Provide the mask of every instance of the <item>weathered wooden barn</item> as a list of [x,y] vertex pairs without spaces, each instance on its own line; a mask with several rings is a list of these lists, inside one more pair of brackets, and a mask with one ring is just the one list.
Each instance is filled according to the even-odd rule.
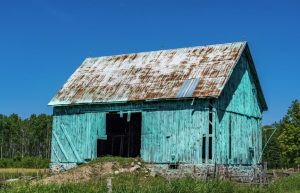
[[140,156],[142,160],[149,163],[174,167],[174,164],[181,165],[195,165],[199,166],[210,165],[259,165],[262,148],[261,125],[262,113],[267,107],[247,42],[231,43],[129,54],[91,58],[87,58],[73,74],[49,103],[54,109],[51,161],[52,166],[59,165],[63,167],[67,167],[85,162],[104,155],[110,155],[130,157]]

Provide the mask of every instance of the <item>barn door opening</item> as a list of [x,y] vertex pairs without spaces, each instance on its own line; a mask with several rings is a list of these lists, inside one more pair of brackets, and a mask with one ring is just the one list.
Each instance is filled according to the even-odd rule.
[[141,140],[141,113],[122,113],[124,114],[116,113],[108,113],[106,116],[106,128],[107,140],[103,140],[99,139],[97,142],[97,157],[107,155],[127,157],[135,157],[140,156]]

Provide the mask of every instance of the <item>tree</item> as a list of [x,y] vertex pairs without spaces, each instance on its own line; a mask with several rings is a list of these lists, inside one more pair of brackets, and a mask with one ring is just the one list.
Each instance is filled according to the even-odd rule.
[[0,159],[5,158],[22,158],[26,156],[37,156],[48,159],[50,158],[50,144],[51,138],[52,120],[52,116],[44,114],[37,115],[33,114],[28,118],[24,120],[19,116],[17,114],[13,114],[9,116],[3,115],[0,114]]
[[[263,142],[263,146],[267,145],[263,153],[263,161],[268,163],[268,167],[271,168],[277,168],[281,166],[282,166],[282,154],[279,143],[277,139],[279,135],[280,131],[280,125],[276,123],[275,123],[271,125],[267,125],[263,127],[262,138]],[[267,142],[267,140],[269,140],[268,144],[266,144]],[[271,134],[274,132],[275,132],[273,135]],[[276,131],[274,130],[277,129]]]
[[295,164],[300,164],[300,104],[298,100],[294,100],[289,108],[287,113],[281,122],[280,127],[280,135],[278,136],[278,140],[282,153],[287,164],[291,166]]

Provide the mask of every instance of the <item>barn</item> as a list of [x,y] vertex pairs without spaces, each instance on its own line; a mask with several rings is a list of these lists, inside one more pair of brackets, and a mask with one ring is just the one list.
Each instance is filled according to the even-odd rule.
[[53,108],[53,124],[51,158],[51,167],[60,167],[66,169],[105,155],[129,157],[140,157],[144,162],[170,169],[187,166],[230,166],[239,168],[249,166],[259,166],[261,162],[260,158],[262,151],[262,137],[261,128],[262,112],[267,110],[267,106],[247,42],[230,43],[165,50],[89,58],[85,59],[81,65],[71,76],[49,103]]

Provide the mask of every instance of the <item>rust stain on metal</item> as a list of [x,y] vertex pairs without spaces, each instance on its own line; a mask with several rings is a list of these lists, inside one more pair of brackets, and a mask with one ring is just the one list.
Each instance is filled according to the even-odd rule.
[[185,81],[195,79],[199,79],[192,95],[194,97],[217,97],[219,96],[233,69],[246,45],[246,42],[238,42],[234,43],[223,44],[166,50],[109,56],[93,58],[87,58],[68,80],[62,88],[50,102],[49,105],[58,105],[88,103],[94,103],[120,101],[129,101],[164,98],[165,99],[175,98]]

